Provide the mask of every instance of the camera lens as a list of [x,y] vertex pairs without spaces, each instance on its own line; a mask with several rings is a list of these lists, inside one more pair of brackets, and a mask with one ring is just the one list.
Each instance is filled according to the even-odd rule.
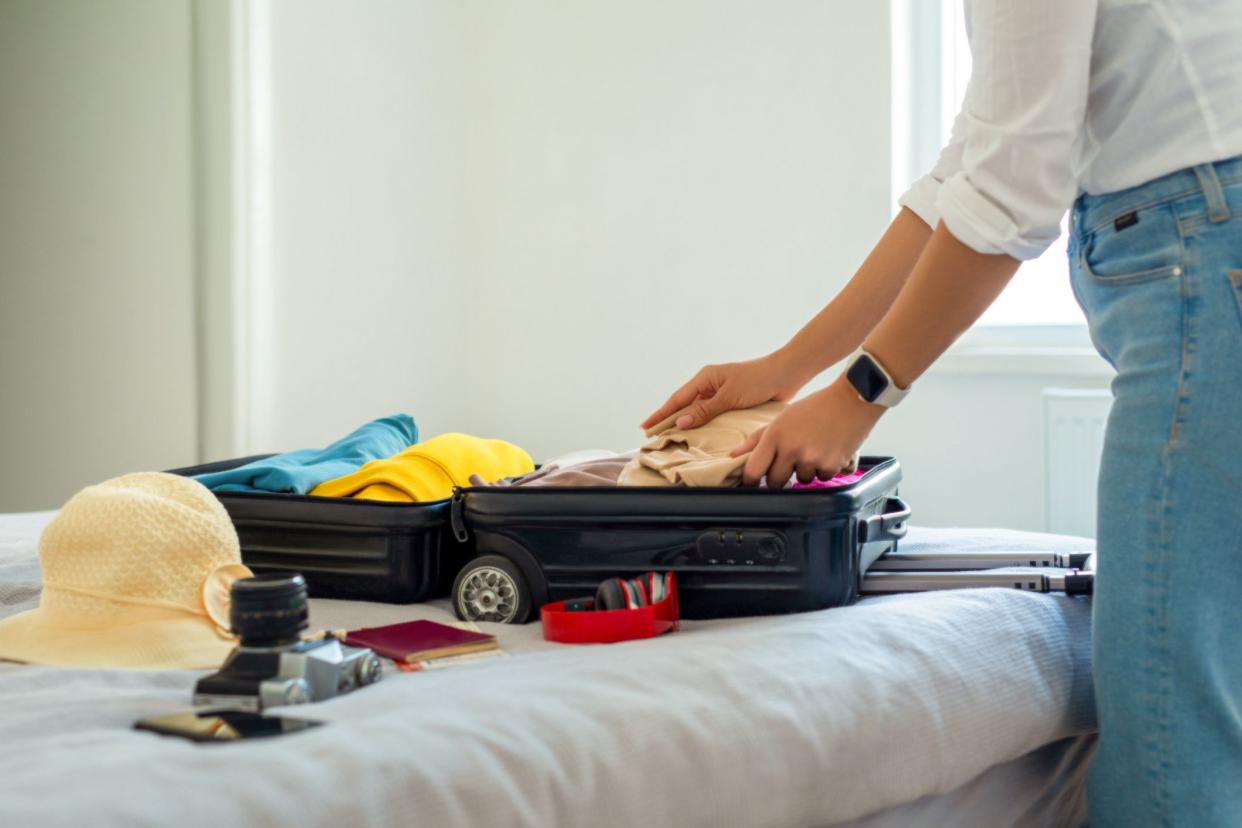
[[230,624],[233,632],[240,637],[240,645],[246,647],[281,647],[298,641],[300,631],[308,627],[307,590],[303,576],[295,573],[275,573],[259,575],[235,581],[231,588]]

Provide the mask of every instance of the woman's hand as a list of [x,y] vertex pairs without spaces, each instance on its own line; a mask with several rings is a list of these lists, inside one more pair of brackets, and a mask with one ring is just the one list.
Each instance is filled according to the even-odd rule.
[[796,472],[799,482],[807,483],[816,478],[826,480],[851,467],[863,442],[884,411],[883,407],[864,402],[843,377],[831,385],[791,405],[766,427],[755,432],[742,444],[731,451],[733,457],[752,451],[743,472],[743,485],[756,486],[765,475],[771,488],[782,488]]
[[676,426],[683,429],[701,426],[720,414],[730,410],[748,408],[774,400],[789,401],[809,378],[797,370],[794,360],[779,352],[752,360],[704,367],[688,382],[671,395],[666,402],[643,421],[640,428],[647,429],[688,405],[691,409],[677,420]]

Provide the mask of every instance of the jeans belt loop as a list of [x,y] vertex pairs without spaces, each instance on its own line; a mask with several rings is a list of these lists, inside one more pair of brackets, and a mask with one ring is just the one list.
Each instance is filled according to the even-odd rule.
[[1204,194],[1208,211],[1208,218],[1213,223],[1218,223],[1228,220],[1232,217],[1214,164],[1202,164],[1193,168]]

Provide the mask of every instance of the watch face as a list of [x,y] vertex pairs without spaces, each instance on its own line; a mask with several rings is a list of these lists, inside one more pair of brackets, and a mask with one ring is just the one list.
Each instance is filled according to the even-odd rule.
[[888,386],[888,381],[883,373],[868,355],[863,354],[848,368],[847,379],[858,392],[861,398],[870,403],[875,402]]

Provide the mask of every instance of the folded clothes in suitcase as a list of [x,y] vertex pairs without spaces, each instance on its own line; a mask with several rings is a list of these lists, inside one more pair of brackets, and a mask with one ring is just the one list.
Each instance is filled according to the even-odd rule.
[[862,457],[864,474],[856,482],[839,488],[792,489],[645,487],[593,488],[480,487],[458,490],[450,514],[455,536],[474,556],[460,571],[451,592],[456,613],[464,619],[521,623],[544,603],[593,594],[599,583],[610,577],[633,577],[652,570],[676,572],[682,618],[704,618],[805,611],[847,604],[856,598],[861,575],[874,559],[893,549],[905,533],[910,510],[896,495],[902,472],[895,458]]
[[[254,572],[294,571],[303,574],[311,596],[396,603],[419,602],[445,594],[467,556],[448,531],[449,500],[408,503],[290,494],[218,491],[214,493],[228,512],[239,537],[243,560]],[[231,469],[269,455],[260,455],[172,470],[178,474],[192,476]]]
[[[657,570],[677,572],[683,618],[699,618],[803,611],[847,604],[856,597],[861,573],[904,535],[910,510],[896,495],[902,472],[893,458],[863,457],[864,476],[846,487],[794,490],[665,487],[571,488],[488,487],[460,489],[453,499],[421,503],[396,503],[290,494],[217,492],[239,535],[243,561],[257,572],[300,571],[312,596],[400,603],[422,601],[451,592],[456,611],[466,619],[518,623],[531,619],[543,603],[591,594],[603,579]],[[233,468],[258,458],[250,457],[173,470],[187,476]]]

